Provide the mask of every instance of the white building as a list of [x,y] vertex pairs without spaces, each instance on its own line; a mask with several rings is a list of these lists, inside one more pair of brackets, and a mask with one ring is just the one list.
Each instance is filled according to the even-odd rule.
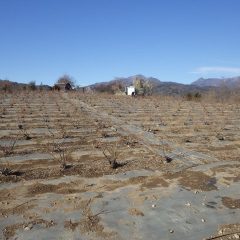
[[135,95],[135,87],[134,86],[130,86],[125,88],[126,95]]

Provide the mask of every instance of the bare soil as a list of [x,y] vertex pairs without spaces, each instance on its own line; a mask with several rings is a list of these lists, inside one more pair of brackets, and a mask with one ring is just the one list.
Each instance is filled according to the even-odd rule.
[[[141,98],[122,96],[53,92],[31,92],[3,93],[0,97],[0,239],[32,239],[38,234],[44,239],[60,239],[61,235],[68,239],[103,239],[161,239],[192,239],[194,231],[197,239],[235,239],[239,231],[240,213],[239,185],[240,175],[240,105],[236,102],[187,101],[181,98],[162,96],[156,96]],[[117,161],[117,169],[111,168],[109,159]],[[108,158],[103,153],[108,148]]]

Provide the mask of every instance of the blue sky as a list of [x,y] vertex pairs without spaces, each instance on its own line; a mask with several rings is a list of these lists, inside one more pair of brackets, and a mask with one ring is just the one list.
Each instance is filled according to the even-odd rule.
[[0,79],[7,79],[20,82],[27,82],[35,80],[38,84],[42,83],[52,85],[63,74],[70,74],[79,85],[87,85],[92,83],[111,80],[116,77],[125,77],[137,74],[156,77],[163,81],[174,81],[184,83],[189,83],[201,77],[227,77],[240,75],[240,0],[109,0],[0,0]]

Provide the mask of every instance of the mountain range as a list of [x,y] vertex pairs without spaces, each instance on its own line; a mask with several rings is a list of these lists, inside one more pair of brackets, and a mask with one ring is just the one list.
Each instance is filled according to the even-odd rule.
[[[120,85],[124,87],[128,86],[133,85],[135,78],[142,79],[151,83],[153,87],[153,93],[158,94],[182,95],[191,92],[205,92],[211,90],[215,90],[221,87],[226,87],[232,89],[240,88],[240,77],[224,78],[200,78],[190,84],[183,84],[175,82],[165,82],[153,77],[147,77],[143,75],[139,74],[134,76],[126,77],[119,77],[109,81],[97,83],[87,86],[88,87],[97,91],[101,91],[103,92],[113,85]],[[27,84],[18,83],[0,79],[0,90],[3,86],[10,85],[16,89],[19,89],[23,87],[27,86]],[[41,88],[50,89],[50,86],[45,85],[41,85]]]
[[97,91],[103,91],[109,87],[110,87],[115,84],[116,85],[128,86],[133,85],[135,79],[137,78],[146,81],[150,82],[153,87],[153,93],[156,94],[167,94],[174,95],[185,94],[189,92],[201,92],[209,90],[209,89],[213,87],[209,87],[201,86],[184,84],[173,82],[164,82],[156,78],[152,77],[147,77],[143,75],[140,74],[128,77],[119,77],[107,82],[96,83],[89,86],[88,87]]
[[170,94],[172,95],[185,94],[189,92],[203,92],[220,88],[221,87],[226,87],[231,89],[233,88],[240,87],[240,77],[224,78],[200,78],[190,84],[183,84],[175,82],[165,82],[153,77],[147,77],[143,75],[140,74],[128,77],[119,77],[107,82],[96,83],[92,85],[88,86],[93,89],[98,90],[100,86],[106,86],[104,87],[110,86],[114,84],[120,84],[124,86],[128,86],[133,85],[134,80],[137,78],[144,79],[142,80],[148,81],[152,84],[153,88],[153,93],[158,94]]
[[210,87],[208,86],[217,87],[224,87],[233,88],[240,87],[240,77],[233,77],[231,78],[206,78],[208,79],[201,78],[195,81],[190,85],[193,85],[203,87]]

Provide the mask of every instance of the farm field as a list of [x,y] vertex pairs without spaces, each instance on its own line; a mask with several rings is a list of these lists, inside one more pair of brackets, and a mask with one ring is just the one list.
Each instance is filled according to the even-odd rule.
[[140,239],[240,239],[240,233],[240,104],[236,102],[188,101],[181,98],[158,96],[135,98],[124,96],[85,94],[74,92],[32,92],[5,93],[0,96],[0,239]]

